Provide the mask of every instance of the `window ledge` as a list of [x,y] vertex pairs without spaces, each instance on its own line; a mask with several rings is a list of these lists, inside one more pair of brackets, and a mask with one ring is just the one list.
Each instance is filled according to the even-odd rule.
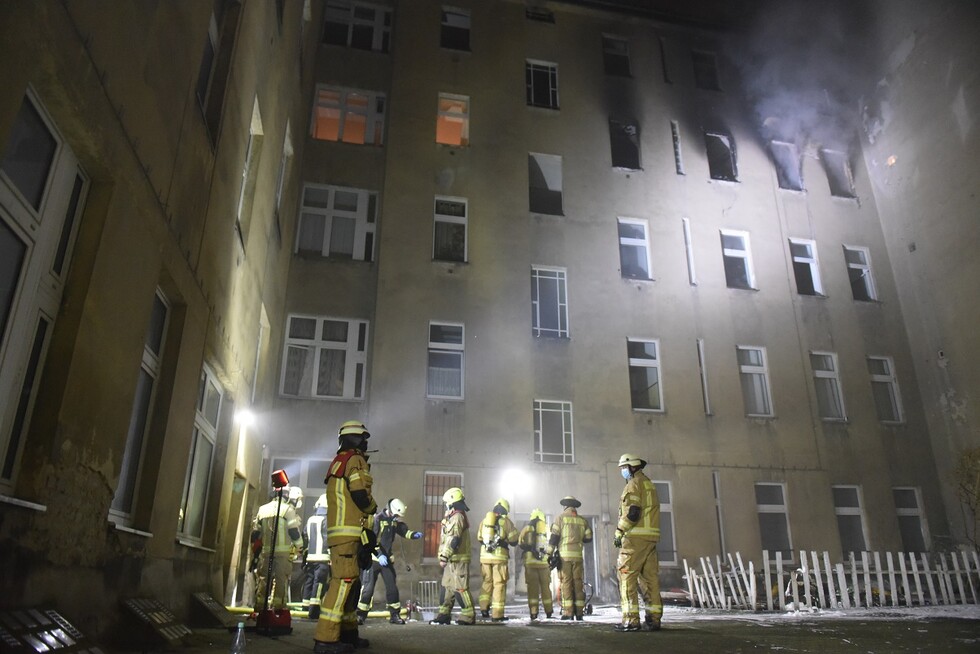
[[565,218],[567,214],[563,213],[559,213],[555,214],[551,213],[537,212],[529,209],[529,213],[531,217],[536,218]]
[[154,537],[152,533],[140,530],[110,521],[110,523],[115,530],[145,538],[150,538]]
[[850,420],[847,418],[834,418],[820,417],[821,421],[825,424],[832,425],[839,425],[846,426],[850,424]]
[[724,185],[737,185],[741,183],[738,179],[732,180],[721,179],[709,177],[708,183],[720,183]]
[[430,396],[426,395],[426,400],[433,403],[440,403],[444,402],[461,403],[466,399],[464,397],[450,396]]
[[746,414],[745,417],[750,420],[761,422],[766,422],[775,420],[778,417],[774,414],[770,415],[750,414]]
[[23,508],[40,512],[46,512],[48,508],[44,505],[16,498],[8,495],[0,494],[0,503],[16,506]]
[[209,548],[185,538],[178,536],[175,540],[177,544],[178,544],[187,548],[206,552],[211,553],[216,553],[216,549]]
[[613,170],[626,173],[630,173],[643,172],[644,168],[631,168],[613,165],[612,168]]
[[666,409],[649,409],[643,408],[631,407],[633,412],[638,413],[649,415],[651,414],[656,415],[666,415]]
[[755,292],[759,292],[761,289],[754,287],[736,287],[726,286],[727,289],[737,291]]

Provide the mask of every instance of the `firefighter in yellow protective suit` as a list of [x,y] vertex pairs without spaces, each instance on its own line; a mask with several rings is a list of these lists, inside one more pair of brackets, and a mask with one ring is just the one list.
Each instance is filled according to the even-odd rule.
[[443,500],[447,508],[442,524],[442,530],[438,556],[440,565],[443,569],[442,585],[445,590],[445,598],[435,618],[429,624],[450,624],[454,601],[458,597],[461,607],[460,616],[455,624],[462,625],[473,625],[475,621],[475,610],[469,590],[469,575],[471,556],[470,546],[469,525],[466,513],[469,509],[465,502],[465,498],[461,489],[454,486],[444,493]]
[[327,503],[326,494],[321,494],[314,505],[315,514],[308,519],[306,525],[307,554],[304,565],[306,575],[303,590],[303,609],[311,620],[315,620],[319,618],[321,602],[330,574],[330,559],[326,539],[326,526]]
[[[302,488],[287,486],[274,493],[273,499],[259,508],[252,524],[251,540],[254,545],[261,538],[261,546],[256,569],[256,608],[280,610],[286,606],[286,596],[293,567],[293,558],[303,547],[301,527],[302,523],[295,510],[302,505]],[[269,586],[269,559],[272,555],[272,582],[271,593]],[[279,496],[280,491],[285,498]]]
[[510,505],[508,500],[500,498],[479,525],[478,539],[481,544],[480,555],[482,586],[478,601],[482,617],[490,617],[494,623],[506,620],[504,614],[507,584],[509,577],[509,562],[510,556],[509,547],[518,545],[518,531],[508,516]]
[[314,654],[334,654],[353,651],[354,647],[368,647],[368,640],[359,638],[356,614],[356,605],[360,590],[360,571],[367,553],[366,562],[370,566],[370,552],[361,547],[366,518],[378,509],[372,494],[372,480],[365,452],[370,434],[364,425],[357,421],[349,421],[341,425],[338,436],[339,449],[329,468],[325,481],[328,507],[327,518],[327,540],[330,551],[332,573],[327,592],[321,604],[321,611],[314,634]]
[[[659,563],[657,549],[660,533],[659,526],[660,504],[654,483],[642,471],[647,462],[629,453],[620,456],[619,465],[622,475],[627,482],[620,500],[618,525],[614,536],[614,546],[620,549],[617,564],[621,596],[622,622],[614,628],[622,632],[638,631],[642,628],[649,631],[660,630],[663,611],[659,587]],[[638,596],[641,591],[646,609],[644,625],[640,626]]]
[[538,620],[539,607],[542,603],[546,617],[551,619],[553,612],[553,603],[550,585],[550,570],[547,559],[547,548],[549,537],[548,526],[543,512],[537,508],[531,511],[529,522],[522,528],[518,538],[519,546],[523,552],[524,574],[527,588],[529,612],[531,620]]
[[559,502],[565,508],[552,524],[549,542],[551,549],[551,560],[556,561],[559,572],[562,613],[562,620],[584,620],[585,603],[583,545],[592,541],[593,533],[587,521],[578,515],[576,510],[582,503],[572,496],[567,496]]

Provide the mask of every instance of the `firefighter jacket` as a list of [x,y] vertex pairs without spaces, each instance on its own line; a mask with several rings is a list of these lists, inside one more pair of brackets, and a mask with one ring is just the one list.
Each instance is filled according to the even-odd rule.
[[438,557],[441,561],[467,563],[471,561],[470,541],[468,520],[465,512],[455,509],[446,516],[442,522],[442,531]]
[[[330,547],[361,539],[361,535],[367,516],[373,514],[377,506],[371,494],[373,481],[363,454],[358,450],[345,450],[338,453],[332,462],[325,480],[327,500],[329,508],[327,515],[327,539]],[[358,506],[354,497],[360,498],[363,506]]]
[[301,550],[303,546],[301,527],[301,522],[292,504],[286,501],[281,501],[277,498],[259,507],[258,511],[252,525],[253,540],[260,537],[262,541],[262,553],[269,554],[273,549],[273,532],[276,532],[274,551],[276,555],[289,554],[291,550],[296,551]]
[[524,566],[548,568],[547,553],[549,530],[545,520],[537,519],[531,521],[523,527],[519,535],[518,541],[523,554]]
[[619,509],[618,530],[622,531],[625,537],[656,541],[660,539],[660,505],[655,485],[642,471],[638,470],[627,482],[622,493]]
[[405,523],[385,509],[374,516],[370,516],[367,521],[368,528],[373,529],[377,537],[378,546],[373,556],[374,560],[378,560],[378,555],[383,554],[391,561],[393,557],[394,541],[396,535],[410,540],[417,533],[409,529]]
[[500,515],[493,511],[489,511],[479,526],[477,538],[481,544],[480,553],[480,563],[507,563],[510,557],[509,547],[518,545],[518,531],[510,518],[505,515]]
[[306,560],[313,563],[330,561],[329,552],[327,544],[327,511],[324,509],[317,509],[316,514],[312,516],[307,520],[306,527],[306,534],[308,546],[308,552]]
[[593,533],[587,521],[578,515],[576,509],[567,506],[552,524],[550,541],[557,549],[562,560],[583,560],[583,544],[591,542],[593,537]]

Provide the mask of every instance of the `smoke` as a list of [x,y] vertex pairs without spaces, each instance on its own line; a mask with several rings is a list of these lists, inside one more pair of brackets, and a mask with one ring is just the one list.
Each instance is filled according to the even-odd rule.
[[826,147],[852,152],[857,144],[860,124],[860,97],[871,88],[870,76],[875,52],[871,33],[870,4],[856,0],[822,0],[818,2],[802,2],[798,0],[783,0],[760,3],[744,38],[732,40],[733,50],[727,54],[740,71],[742,86],[752,109],[760,138],[767,142],[774,139],[794,143],[803,151]]

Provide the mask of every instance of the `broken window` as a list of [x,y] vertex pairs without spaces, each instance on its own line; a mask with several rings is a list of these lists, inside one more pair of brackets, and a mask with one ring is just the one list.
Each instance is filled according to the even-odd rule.
[[566,278],[566,270],[559,268],[533,267],[531,277],[532,319],[532,334],[536,337],[561,338],[569,338],[568,313]]
[[630,77],[630,67],[629,41],[616,37],[603,35],[602,39],[604,68],[606,74],[612,75]]
[[846,154],[842,152],[824,149],[820,151],[821,159],[825,170],[832,195],[837,197],[850,198],[856,197],[853,185],[853,180],[848,160]]
[[326,4],[323,35],[323,43],[388,53],[390,42],[392,10],[364,3],[345,0],[328,0]]
[[718,76],[716,55],[712,52],[694,50],[692,53],[692,60],[694,69],[695,81],[697,88],[708,90],[720,90],[719,80]]
[[802,295],[822,295],[823,291],[816,254],[816,245],[814,241],[802,239],[790,238],[789,241],[795,279],[798,293]]
[[572,403],[562,401],[548,401],[535,399],[533,404],[534,432],[534,451],[535,461],[547,463],[574,463],[574,450],[572,420]]
[[609,125],[612,161],[612,167],[630,170],[640,170],[640,153],[639,130],[637,124],[610,119]]
[[562,192],[562,157],[553,155],[529,153],[528,158],[529,193],[529,208],[531,212],[552,215],[563,215]]
[[803,191],[803,186],[801,167],[801,160],[795,144],[785,142],[771,141],[770,148],[776,169],[778,184],[780,188],[792,190]]
[[464,51],[470,51],[470,14],[468,10],[451,7],[443,6],[440,39],[440,47],[450,49]]
[[558,88],[558,79],[557,64],[532,60],[526,60],[526,102],[528,106],[532,106],[553,109],[559,109]]
[[706,151],[709,167],[710,179],[737,182],[737,171],[735,145],[733,138],[728,133],[710,132],[705,132]]

